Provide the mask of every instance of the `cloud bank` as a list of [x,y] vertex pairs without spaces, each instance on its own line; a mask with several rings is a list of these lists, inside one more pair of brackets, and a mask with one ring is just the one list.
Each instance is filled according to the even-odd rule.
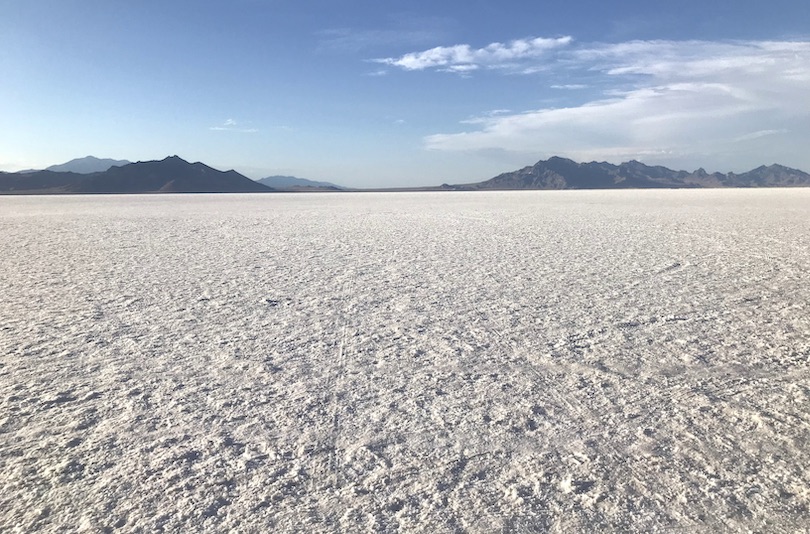
[[[563,155],[580,160],[618,160],[637,159],[663,164],[684,165],[693,162],[727,168],[777,161],[810,167],[810,156],[804,155],[810,138],[810,98],[806,97],[810,83],[810,41],[636,41],[576,46],[569,37],[562,40],[525,40],[522,45],[492,46],[472,51],[467,44],[410,54],[385,63],[407,70],[451,70],[459,66],[512,67],[514,58],[539,59],[550,89],[587,89],[578,84],[559,85],[550,81],[578,72],[598,79],[601,92],[576,91],[583,100],[575,105],[528,110],[506,114],[484,114],[473,120],[465,119],[459,124],[476,126],[456,133],[440,133],[424,138],[427,149],[457,151],[510,151],[534,156]],[[528,74],[539,70],[524,61],[519,71]],[[561,48],[551,57],[541,57],[540,49]]]
[[494,42],[482,48],[474,49],[469,44],[464,44],[447,47],[437,47],[420,52],[409,53],[397,58],[385,58],[373,60],[375,62],[412,71],[438,68],[440,70],[462,73],[477,70],[481,68],[506,68],[526,60],[539,58],[551,50],[568,45],[573,39],[568,36],[557,38],[542,38],[520,39],[506,43]]

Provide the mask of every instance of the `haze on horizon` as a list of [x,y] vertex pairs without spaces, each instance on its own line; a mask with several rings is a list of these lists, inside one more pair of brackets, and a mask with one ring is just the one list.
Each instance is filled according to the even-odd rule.
[[372,1],[295,3],[285,0],[123,2],[0,1],[0,171],[42,168],[89,154],[132,161],[160,159],[172,153],[222,169],[233,168],[253,178],[284,173],[353,187],[404,186],[477,181],[557,155],[577,160],[618,163],[632,159],[678,169],[740,172],[772,162],[810,171],[810,105],[806,97],[810,73],[810,12],[793,0],[699,2],[690,0],[662,5],[633,0],[617,6],[591,0],[544,5],[533,2],[413,2],[395,8]]

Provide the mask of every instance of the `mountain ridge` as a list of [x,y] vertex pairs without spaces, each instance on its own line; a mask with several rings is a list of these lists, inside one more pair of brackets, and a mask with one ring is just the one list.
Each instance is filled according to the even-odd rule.
[[446,189],[461,190],[606,189],[654,188],[706,188],[729,187],[793,187],[810,186],[810,174],[778,164],[764,165],[740,174],[714,172],[709,174],[703,167],[691,172],[674,170],[661,166],[652,166],[633,160],[616,165],[605,162],[578,163],[570,159],[554,156],[546,160],[540,160],[536,164],[501,174],[481,182],[441,186]]
[[334,191],[344,190],[345,188],[329,182],[310,180],[293,176],[281,175],[273,175],[257,180],[257,182],[272,188],[280,190],[302,191],[311,190],[336,190]]
[[97,158],[94,156],[90,155],[82,158],[76,158],[64,163],[56,165],[52,165],[44,169],[45,171],[60,172],[73,172],[79,174],[89,174],[97,172],[103,172],[108,170],[114,166],[122,166],[131,163],[129,160],[118,160],[107,158]]
[[5,173],[0,175],[0,192],[8,194],[98,194],[147,193],[218,193],[269,192],[273,189],[250,179],[233,170],[221,171],[212,168],[200,162],[190,163],[175,155],[159,160],[131,163],[121,166],[113,166],[105,171],[86,174],[71,172],[40,171],[28,173]]
[[[673,170],[663,166],[652,166],[633,160],[616,165],[605,162],[578,163],[570,159],[554,156],[514,171],[502,173],[485,181],[442,186],[363,189],[348,189],[325,182],[318,182],[292,177],[275,176],[255,181],[233,170],[219,171],[200,162],[190,163],[175,155],[164,159],[113,166],[104,171],[85,174],[74,172],[42,171],[0,172],[0,194],[189,193],[222,193],[288,191],[451,191],[502,190],[605,189],[686,188],[810,187],[810,173],[778,164],[764,165],[743,173],[708,172],[702,167],[693,171]],[[267,181],[274,181],[285,186],[269,187]]]

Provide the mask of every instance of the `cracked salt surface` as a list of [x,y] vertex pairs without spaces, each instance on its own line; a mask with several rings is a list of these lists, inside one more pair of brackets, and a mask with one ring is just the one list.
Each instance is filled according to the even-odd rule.
[[760,190],[376,194],[1,197],[0,209],[0,532],[229,531],[468,532],[803,532],[810,522],[810,284],[810,189]]

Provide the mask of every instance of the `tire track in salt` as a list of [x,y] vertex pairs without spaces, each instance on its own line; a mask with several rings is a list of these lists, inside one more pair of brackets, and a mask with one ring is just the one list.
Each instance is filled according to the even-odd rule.
[[334,362],[328,363],[329,367],[328,378],[326,384],[325,400],[331,408],[331,419],[330,434],[327,439],[329,449],[327,464],[331,480],[327,485],[340,489],[345,483],[341,476],[343,469],[342,462],[338,453],[338,441],[341,429],[340,414],[341,410],[340,399],[336,389],[338,378],[344,375],[347,367],[349,316],[350,301],[356,289],[357,273],[356,266],[352,265],[350,277],[342,284],[340,304],[336,313],[336,332],[338,332],[338,339]]

